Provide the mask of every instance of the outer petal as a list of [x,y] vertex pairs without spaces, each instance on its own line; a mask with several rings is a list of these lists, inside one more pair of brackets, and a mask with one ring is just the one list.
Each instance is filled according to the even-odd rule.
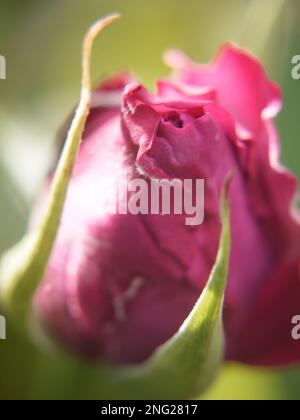
[[276,145],[278,141],[277,134],[272,121],[266,121],[260,132],[260,136],[249,144],[249,151],[247,163],[245,165],[245,172],[248,178],[248,191],[253,211],[262,225],[268,238],[276,253],[283,254],[287,253],[290,257],[297,258],[300,254],[300,220],[299,213],[295,206],[295,199],[298,187],[297,179],[290,172],[279,163]]
[[235,315],[229,313],[227,320],[227,359],[258,365],[273,366],[281,366],[298,363],[300,359],[300,340],[295,340],[292,336],[292,320],[295,315],[300,315],[300,286],[299,263],[285,257],[275,263],[268,276],[265,277],[261,287],[253,298],[254,303],[252,308],[240,324],[240,330],[235,330],[230,327],[230,317]]
[[253,135],[257,135],[260,130],[262,118],[272,118],[277,114],[281,107],[281,95],[278,86],[269,81],[260,63],[252,56],[244,51],[236,48],[227,43],[221,50],[219,54],[213,63],[205,66],[192,63],[190,60],[181,53],[175,52],[169,52],[166,56],[167,61],[176,71],[175,75],[180,81],[192,86],[198,87],[204,87],[216,90],[219,103],[234,116],[240,127]]

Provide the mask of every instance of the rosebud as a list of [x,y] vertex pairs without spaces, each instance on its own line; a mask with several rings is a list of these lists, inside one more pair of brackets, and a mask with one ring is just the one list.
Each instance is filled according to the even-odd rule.
[[[220,197],[226,176],[232,171],[234,175],[230,195],[232,242],[229,282],[225,302],[226,358],[248,363],[275,365],[300,361],[300,344],[291,339],[291,319],[300,309],[299,263],[300,259],[300,225],[290,210],[296,187],[296,180],[278,164],[278,139],[272,120],[280,108],[281,99],[278,87],[268,80],[260,64],[246,53],[227,45],[213,64],[205,67],[193,64],[183,55],[176,53],[169,54],[168,59],[176,69],[174,81],[159,81],[157,95],[152,95],[139,83],[128,83],[128,76],[118,76],[104,83],[94,94],[93,106],[87,121],[83,140],[70,184],[60,227],[44,279],[37,292],[34,301],[35,314],[46,330],[66,347],[86,357],[118,363],[141,362],[176,332],[192,309],[206,283],[216,258],[220,236]],[[202,225],[188,226],[184,214],[124,214],[107,212],[107,202],[115,190],[107,180],[116,180],[119,173],[125,173],[129,180],[140,179],[149,183],[153,179],[205,180],[205,216]],[[122,193],[116,197],[119,208],[129,199]],[[123,95],[123,105],[117,101]]]

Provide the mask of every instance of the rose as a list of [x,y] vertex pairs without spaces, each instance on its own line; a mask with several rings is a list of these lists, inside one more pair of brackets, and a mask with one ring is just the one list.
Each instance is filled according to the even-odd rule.
[[[177,70],[173,81],[159,81],[157,95],[151,95],[138,83],[129,83],[126,76],[117,77],[105,83],[94,93],[94,105],[86,126],[84,139],[70,185],[60,229],[44,280],[36,294],[34,302],[36,316],[49,332],[69,349],[87,357],[103,359],[116,363],[140,362],[147,357],[179,328],[203,289],[216,257],[220,233],[220,193],[226,177],[232,170],[234,174],[230,197],[232,217],[232,246],[229,281],[224,310],[227,359],[256,364],[277,365],[299,361],[299,343],[291,339],[290,324],[293,315],[299,312],[300,300],[299,266],[300,256],[300,224],[291,213],[291,204],[296,188],[296,180],[278,164],[278,139],[272,120],[280,108],[280,93],[278,88],[268,80],[260,64],[251,56],[228,45],[224,47],[214,63],[205,67],[195,65],[181,54],[172,52],[167,58]],[[205,220],[201,226],[186,226],[183,215],[134,215],[108,214],[103,211],[107,193],[103,191],[103,180],[125,170],[130,178],[205,179]],[[118,106],[115,101],[123,92],[123,107]]]

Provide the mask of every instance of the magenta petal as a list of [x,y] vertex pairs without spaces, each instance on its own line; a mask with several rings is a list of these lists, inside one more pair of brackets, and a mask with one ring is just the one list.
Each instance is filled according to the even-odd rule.
[[300,340],[295,340],[292,336],[292,320],[295,315],[300,315],[300,288],[299,261],[294,261],[291,259],[286,258],[275,263],[270,272],[263,280],[261,286],[257,291],[253,299],[254,304],[249,308],[249,312],[245,314],[239,328],[233,329],[230,325],[230,313],[228,314],[227,343],[227,359],[239,361],[246,363],[258,365],[276,366],[287,365],[299,362],[300,354]]
[[168,56],[168,60],[175,69],[177,78],[181,81],[187,84],[198,88],[204,87],[216,90],[218,102],[227,110],[231,113],[239,125],[248,132],[256,135],[260,130],[262,119],[272,118],[278,113],[281,107],[281,95],[280,90],[277,85],[269,81],[264,70],[261,65],[254,57],[242,50],[237,48],[230,44],[226,44],[221,50],[213,63],[206,65],[198,65],[193,63],[181,53],[174,52]]

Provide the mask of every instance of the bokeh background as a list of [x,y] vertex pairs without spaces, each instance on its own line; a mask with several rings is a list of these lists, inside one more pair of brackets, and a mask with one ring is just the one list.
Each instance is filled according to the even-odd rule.
[[[279,82],[283,90],[284,108],[278,119],[278,126],[282,141],[282,161],[300,178],[300,120],[299,116],[300,96],[300,82],[291,78],[291,58],[300,52],[300,15],[299,0],[126,0],[0,0],[0,54],[7,58],[7,80],[0,80],[0,254],[20,239],[25,230],[31,206],[54,153],[54,133],[77,100],[79,90],[81,43],[84,32],[93,21],[107,13],[118,11],[123,14],[123,19],[106,30],[97,42],[93,56],[93,76],[96,80],[114,71],[129,70],[152,89],[156,78],[168,74],[168,70],[161,61],[161,55],[166,49],[175,47],[185,50],[195,61],[206,62],[212,58],[221,44],[230,39],[254,52],[263,62],[272,78]],[[44,350],[38,346],[23,332],[8,324],[6,341],[0,341],[0,399],[18,399],[103,398],[111,396],[111,390],[102,382],[100,373],[68,357]],[[202,398],[211,399],[300,399],[300,368],[275,371],[232,365],[224,368],[217,381]]]

